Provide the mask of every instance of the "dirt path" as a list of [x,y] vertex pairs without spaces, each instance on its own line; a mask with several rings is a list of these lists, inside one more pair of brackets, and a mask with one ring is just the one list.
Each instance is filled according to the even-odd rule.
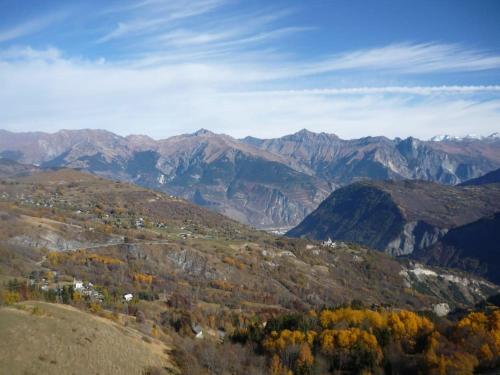
[[163,240],[161,241],[151,241],[129,242],[118,242],[114,243],[96,244],[94,245],[77,247],[72,249],[67,249],[63,251],[90,250],[115,246],[130,245],[164,245],[172,243],[171,241],[167,240]]

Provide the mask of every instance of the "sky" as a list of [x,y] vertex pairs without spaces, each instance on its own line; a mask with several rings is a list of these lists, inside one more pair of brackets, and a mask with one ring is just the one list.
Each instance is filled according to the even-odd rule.
[[277,137],[306,128],[312,131],[334,133],[344,138],[384,135],[391,138],[412,136],[427,139],[438,134],[462,135],[473,134],[486,136],[500,130],[500,0],[372,0],[273,1],[257,0],[122,0],[118,1],[84,0],[0,0],[0,128],[12,131],[56,131],[62,129],[101,128],[123,135],[144,134],[159,139],[204,128],[238,137],[249,135],[266,138]]

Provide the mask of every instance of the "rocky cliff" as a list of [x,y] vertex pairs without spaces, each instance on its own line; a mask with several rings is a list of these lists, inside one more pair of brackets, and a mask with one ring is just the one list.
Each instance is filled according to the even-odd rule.
[[416,251],[413,256],[417,259],[431,265],[436,265],[457,268],[476,274],[480,275],[498,284],[500,283],[500,212],[483,218],[471,223],[452,229],[437,242],[423,250]]

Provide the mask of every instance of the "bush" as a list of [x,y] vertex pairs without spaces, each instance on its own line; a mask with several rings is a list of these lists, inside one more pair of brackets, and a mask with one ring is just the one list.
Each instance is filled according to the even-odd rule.
[[4,293],[3,298],[2,296],[3,302],[3,303],[7,305],[11,305],[20,301],[20,296],[18,292],[9,291],[9,292]]

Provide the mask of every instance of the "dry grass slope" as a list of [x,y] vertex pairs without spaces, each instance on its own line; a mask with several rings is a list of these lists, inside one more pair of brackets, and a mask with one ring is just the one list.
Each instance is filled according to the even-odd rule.
[[0,307],[0,372],[8,370],[9,374],[141,374],[149,367],[170,368],[173,374],[178,372],[166,353],[167,347],[155,339],[150,343],[143,340],[140,332],[119,325],[113,322],[81,311],[67,305],[53,304],[41,302],[27,302],[15,307]]

